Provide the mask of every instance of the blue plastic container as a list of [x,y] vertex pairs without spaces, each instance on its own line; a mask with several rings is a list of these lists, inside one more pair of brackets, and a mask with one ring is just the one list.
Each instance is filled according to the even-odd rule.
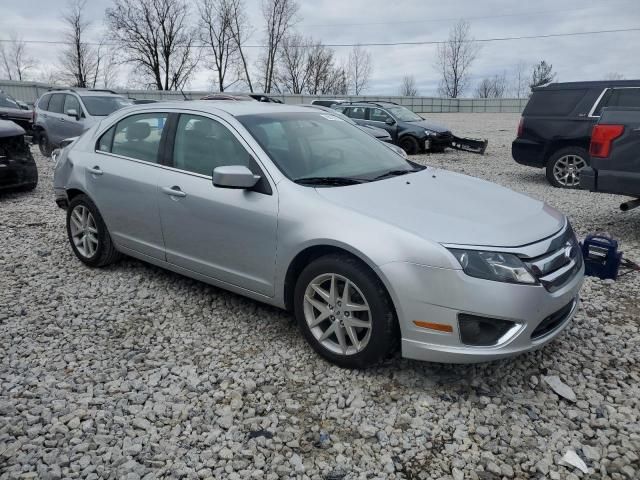
[[595,235],[588,235],[581,244],[582,251],[585,265],[585,274],[589,276],[594,276],[603,279],[616,279],[622,258],[622,252],[618,252],[618,242],[611,238],[605,236]]

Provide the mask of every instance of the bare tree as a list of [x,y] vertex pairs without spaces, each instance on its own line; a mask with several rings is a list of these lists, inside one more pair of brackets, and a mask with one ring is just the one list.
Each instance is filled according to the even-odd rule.
[[252,93],[254,91],[248,66],[248,61],[243,48],[243,44],[252,35],[252,28],[247,18],[244,5],[243,0],[229,0],[230,15],[232,20],[230,28],[232,39],[240,61],[241,67],[238,64],[238,69],[243,69],[239,73],[243,75],[249,89]]
[[96,81],[97,61],[96,51],[86,40],[87,33],[90,23],[86,18],[84,11],[86,4],[86,0],[72,0],[68,5],[67,11],[63,14],[63,21],[66,27],[66,31],[64,37],[66,45],[62,53],[61,62],[61,75],[73,86],[83,88],[94,86]]
[[149,79],[149,84],[160,90],[181,90],[188,82],[199,60],[199,56],[194,49],[195,29],[190,27],[189,7],[184,0],[114,0],[114,7],[106,9],[106,19],[113,39],[122,49],[125,59]]
[[415,96],[419,95],[416,85],[415,81],[415,77],[412,75],[405,75],[402,80],[400,91],[400,96]]
[[622,80],[625,78],[624,75],[618,72],[609,72],[609,73],[605,75],[604,79],[607,80],[615,81],[616,80]]
[[25,80],[29,70],[35,68],[35,60],[28,55],[26,44],[14,31],[9,34],[9,42],[0,42],[0,58],[2,62],[2,66],[5,74],[9,80]]
[[97,51],[96,74],[96,81],[102,88],[112,88],[117,82],[119,74],[119,65],[118,52],[109,45],[106,45],[103,39],[98,47]]
[[309,39],[305,39],[300,33],[294,33],[286,36],[283,40],[278,68],[277,79],[277,83],[283,91],[295,94],[302,94],[306,89],[310,71],[309,66],[309,51],[312,41]]
[[512,84],[511,89],[511,93],[514,97],[519,99],[525,97],[527,93],[530,89],[528,82],[528,75],[527,73],[528,67],[526,63],[522,61],[515,65],[513,76]]
[[278,54],[281,43],[291,27],[295,22],[295,17],[299,7],[295,0],[262,0],[262,9],[265,21],[266,39],[266,54],[261,60],[260,66],[263,72],[262,86],[266,94],[271,92],[274,82],[276,62],[278,58]]
[[370,52],[362,48],[361,44],[354,46],[349,55],[347,67],[348,79],[350,90],[354,92],[355,95],[360,95],[368,86],[372,71],[372,60]]
[[334,78],[334,54],[333,50],[325,46],[321,42],[316,42],[310,49],[308,55],[308,75],[307,90],[309,94],[314,95],[332,93]]
[[447,41],[438,45],[436,65],[442,76],[438,90],[441,95],[451,98],[457,98],[463,94],[468,85],[471,65],[474,61],[479,53],[480,47],[470,35],[470,25],[467,21],[461,20],[453,26],[449,33],[449,37]]
[[507,85],[506,76],[504,73],[496,76],[484,78],[478,85],[475,92],[476,97],[481,98],[502,98],[507,90]]
[[534,65],[532,72],[530,86],[532,88],[550,83],[556,78],[557,74],[553,72],[553,68],[551,64],[548,64],[545,60],[541,60],[538,64]]
[[[237,53],[237,46],[233,39],[232,26],[234,21],[233,16],[232,0],[200,0],[198,6],[200,18],[199,27],[200,40],[211,50],[207,56],[210,60],[210,65],[216,73],[218,89],[222,93],[227,86],[225,82],[229,68],[236,74],[238,70],[236,63],[239,59]],[[237,82],[236,78],[229,86]]]

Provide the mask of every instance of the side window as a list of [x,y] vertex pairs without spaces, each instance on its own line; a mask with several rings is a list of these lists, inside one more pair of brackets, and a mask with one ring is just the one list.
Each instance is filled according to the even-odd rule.
[[617,89],[613,89],[613,93],[610,100],[607,105],[609,106],[630,107],[640,107],[640,88],[619,88]]
[[164,113],[148,113],[142,114],[132,115],[122,120],[116,125],[113,137],[111,153],[145,161],[154,163],[158,163],[158,152],[164,126],[165,126],[168,114]]
[[72,109],[76,111],[79,115],[81,113],[80,106],[78,101],[75,96],[67,94],[65,97],[63,112],[65,113]]
[[63,106],[65,98],[65,94],[52,94],[48,107],[48,111],[55,113],[63,113]]
[[365,119],[365,107],[351,107],[349,110],[349,114],[348,116],[354,119]]
[[601,98],[593,112],[592,116],[600,116],[604,107],[608,106],[612,95],[613,91],[612,89],[607,89],[604,94]]
[[347,107],[331,107],[333,108],[337,111],[343,114],[346,114]]
[[173,167],[194,173],[211,176],[214,169],[219,166],[242,165],[251,168],[251,156],[234,135],[222,124],[210,118],[192,115],[182,114],[179,119],[176,132],[173,154]]
[[375,121],[381,122],[385,122],[389,119],[391,118],[384,110],[377,108],[374,108],[370,109],[370,120]]
[[111,152],[112,145],[116,126],[113,126],[106,132],[100,137],[96,146],[96,150],[104,152]]
[[49,104],[51,97],[51,95],[43,95],[38,102],[38,108],[42,109],[43,110],[48,110]]

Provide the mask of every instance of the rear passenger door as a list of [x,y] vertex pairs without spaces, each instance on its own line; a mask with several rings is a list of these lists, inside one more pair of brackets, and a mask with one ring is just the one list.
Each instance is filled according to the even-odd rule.
[[96,204],[115,243],[126,252],[135,253],[161,260],[165,260],[165,253],[157,201],[157,184],[161,170],[161,145],[164,141],[166,121],[169,115],[163,112],[155,112],[130,115],[124,118],[101,135],[97,143],[95,152],[83,160],[88,194]]
[[[173,145],[168,145],[167,151],[171,158],[171,169],[163,169],[158,175],[158,199],[168,262],[210,278],[268,296],[274,296],[274,282],[278,204],[276,192],[252,156],[248,146],[235,131],[221,120],[199,115],[181,114],[177,123]],[[212,182],[212,172],[217,166],[244,165],[261,177],[259,191],[215,187]]]
[[[78,100],[74,95],[66,94],[63,109],[64,114],[62,118],[62,125],[63,136],[66,138],[78,136],[82,134],[84,129],[80,119],[82,114],[82,109]],[[79,117],[71,116],[67,113],[71,110],[75,110]]]
[[48,106],[46,117],[45,129],[49,138],[49,142],[54,145],[58,145],[63,139],[68,137],[64,133],[63,115],[64,116],[63,110],[66,94],[60,93],[56,93],[51,96]]

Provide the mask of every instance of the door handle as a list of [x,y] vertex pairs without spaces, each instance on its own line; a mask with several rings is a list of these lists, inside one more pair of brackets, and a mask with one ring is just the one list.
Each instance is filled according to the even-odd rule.
[[179,186],[173,186],[171,187],[162,187],[162,192],[170,196],[177,197],[186,197],[187,194],[181,190]]
[[100,168],[99,166],[95,166],[92,168],[88,168],[88,171],[93,175],[101,175],[104,173]]

